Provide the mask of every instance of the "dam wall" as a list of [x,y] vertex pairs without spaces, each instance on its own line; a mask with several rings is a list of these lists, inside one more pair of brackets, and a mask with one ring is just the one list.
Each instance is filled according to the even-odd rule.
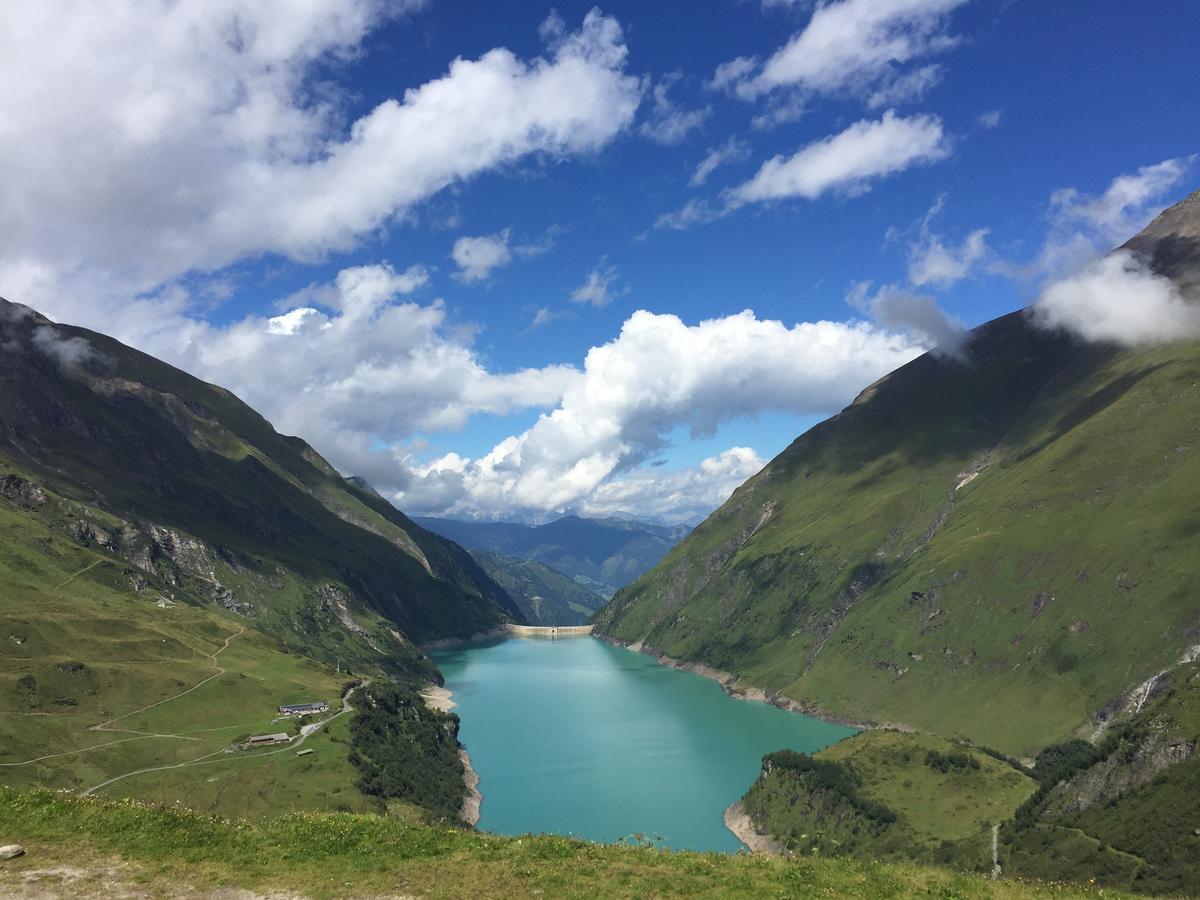
[[518,625],[509,623],[504,626],[507,633],[512,636],[521,637],[555,638],[562,637],[591,635],[594,625],[566,626],[538,626]]

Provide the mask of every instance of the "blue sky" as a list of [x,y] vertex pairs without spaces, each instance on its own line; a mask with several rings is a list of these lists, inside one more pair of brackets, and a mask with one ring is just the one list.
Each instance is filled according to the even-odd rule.
[[[114,335],[235,390],[283,430],[301,434],[344,471],[363,473],[411,512],[540,520],[571,510],[671,520],[700,517],[808,426],[838,409],[875,377],[966,328],[1036,301],[1049,284],[1075,275],[1197,182],[1200,5],[1166,0],[1037,3],[1030,0],[848,0],[836,2],[578,3],[413,2],[385,5],[356,0],[303,6],[182,3],[170,10],[131,6],[99,18],[48,2],[10,29],[0,74],[8,245],[0,254],[0,294]],[[690,203],[699,212],[685,228],[663,226]],[[751,59],[720,87],[720,66]],[[793,41],[805,51],[789,61],[778,56]]]

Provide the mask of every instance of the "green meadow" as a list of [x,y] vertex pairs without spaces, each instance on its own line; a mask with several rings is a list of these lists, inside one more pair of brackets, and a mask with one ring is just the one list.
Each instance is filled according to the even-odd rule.
[[11,786],[39,786],[85,791],[117,778],[98,793],[175,801],[200,810],[236,815],[304,809],[369,809],[368,801],[353,786],[356,773],[348,761],[347,715],[336,719],[303,741],[314,752],[297,758],[294,746],[227,753],[227,749],[250,735],[297,730],[295,720],[276,721],[279,704],[309,700],[327,700],[336,714],[347,675],[296,652],[287,652],[240,618],[215,608],[173,603],[159,589],[132,590],[129,569],[108,554],[85,547],[46,527],[37,517],[0,504],[0,756],[0,781]]

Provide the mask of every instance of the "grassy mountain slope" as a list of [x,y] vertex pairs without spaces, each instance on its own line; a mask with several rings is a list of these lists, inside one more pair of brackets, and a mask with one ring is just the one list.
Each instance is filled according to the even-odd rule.
[[855,856],[864,859],[902,858],[953,865],[964,870],[991,871],[991,828],[1006,820],[1036,788],[1036,782],[1009,764],[972,748],[933,736],[884,731],[862,732],[812,756],[783,751],[765,756],[762,773],[741,802],[759,833],[768,834],[793,853]]
[[488,575],[508,593],[529,623],[535,625],[578,625],[586,623],[595,612],[605,604],[604,598],[543,563],[510,557],[484,550],[474,550],[471,554]]
[[354,773],[335,730],[318,732],[306,744],[317,752],[299,760],[294,754],[221,753],[241,736],[287,729],[273,722],[279,703],[324,699],[336,709],[345,675],[299,653],[282,653],[277,643],[223,608],[164,602],[169,585],[150,575],[143,591],[130,591],[129,566],[53,530],[27,513],[12,512],[0,505],[0,741],[0,782],[19,786],[44,785],[81,791],[137,770],[188,763],[216,752],[218,756],[204,765],[135,775],[101,789],[101,793],[180,801],[196,808],[235,814],[292,809],[369,808],[353,785]]
[[262,822],[232,822],[176,809],[78,800],[44,792],[19,792],[0,787],[0,817],[6,837],[23,842],[29,855],[0,864],[0,893],[74,895],[85,889],[89,896],[227,895],[244,889],[271,896],[342,897],[389,896],[512,898],[517,897],[609,898],[682,896],[708,898],[812,897],[942,897],[1008,900],[1039,897],[1084,898],[1098,894],[1078,887],[991,880],[913,865],[819,858],[791,861],[756,856],[667,852],[648,847],[600,845],[556,836],[504,837],[380,817],[306,814]]
[[[427,799],[402,779],[425,764],[427,780],[462,785],[453,721],[413,705],[413,686],[440,677],[419,642],[474,633],[522,616],[502,589],[458,546],[421,529],[372,492],[342,478],[303,441],[278,435],[259,415],[228,393],[98,334],[51,323],[24,307],[0,301],[0,784],[53,787],[182,802],[212,812],[251,814],[307,809],[415,811],[407,797],[439,811],[455,802],[447,791]],[[431,738],[404,759],[390,758],[371,798],[364,794],[348,716],[334,718],[350,674],[397,677],[411,695],[395,717],[425,728]],[[314,753],[297,756],[295,745],[226,754],[250,734],[299,730],[296,720],[276,720],[278,704],[322,699],[333,705],[330,722],[302,741]]]
[[1005,876],[1090,883],[1154,895],[1195,895],[1200,888],[1200,754],[1200,663],[1194,661],[1169,668],[1141,686],[1127,708],[1092,743],[1078,739],[1044,748],[1029,769],[957,742],[930,735],[882,731],[862,732],[812,756],[782,750],[765,756],[762,773],[740,803],[756,830],[791,852],[931,862],[969,871],[989,871],[995,858]]
[[553,522],[537,526],[509,523],[467,522],[447,519],[415,518],[417,523],[472,550],[482,550],[543,563],[575,580],[579,584],[607,598],[658,563],[687,531],[686,526],[669,527],[616,519],[585,519],[574,516],[566,516]]
[[[33,490],[44,496],[27,511],[147,573],[154,571],[170,581],[207,580],[213,599],[254,619],[259,628],[288,641],[307,642],[323,629],[311,626],[325,613],[357,637],[356,614],[384,620],[393,626],[389,644],[398,645],[477,632],[517,614],[508,597],[461,548],[423,530],[376,495],[342,478],[302,440],[278,435],[264,419],[232,395],[99,334],[49,323],[25,307],[3,302],[0,319],[0,477],[9,476],[12,495]],[[381,660],[393,653],[382,648],[373,654]]]
[[[26,489],[15,501],[2,495],[17,482],[0,478],[0,784],[38,786],[181,803],[193,809],[230,815],[259,815],[305,810],[369,811],[387,807],[394,814],[421,815],[414,802],[426,799],[422,792],[389,790],[382,801],[360,790],[361,774],[350,752],[356,746],[348,715],[339,715],[350,663],[380,673],[385,667],[367,639],[398,654],[385,668],[425,678],[427,665],[408,645],[391,639],[392,624],[366,611],[356,616],[363,635],[349,631],[329,609],[307,624],[317,631],[285,632],[290,644],[259,629],[265,610],[250,618],[211,600],[212,582],[172,570],[144,570],[63,526],[65,521],[47,513],[56,501],[46,492]],[[297,746],[225,753],[251,734],[298,732],[300,721],[278,718],[278,705],[315,700],[330,702],[329,721]],[[422,770],[426,780],[462,777],[457,755],[445,766],[441,756],[408,744],[404,765]],[[277,591],[305,589],[294,575],[277,575]],[[306,654],[305,647],[341,657],[342,669]],[[88,523],[98,530],[110,521],[93,509]],[[352,698],[354,707],[364,707],[361,690]]]
[[[1193,341],[1133,350],[1087,344],[1035,329],[1020,312],[975,329],[961,361],[927,354],[870,386],[850,407],[800,437],[671,552],[657,568],[623,591],[596,617],[600,630],[617,639],[643,642],[673,657],[703,662],[803,704],[861,721],[895,720],[947,735],[962,734],[1013,754],[1027,754],[1088,727],[1128,690],[1200,642],[1200,614],[1193,599],[1200,590],[1200,344]],[[1187,229],[1198,207],[1194,199],[1156,223],[1136,246],[1173,274],[1186,270]]]

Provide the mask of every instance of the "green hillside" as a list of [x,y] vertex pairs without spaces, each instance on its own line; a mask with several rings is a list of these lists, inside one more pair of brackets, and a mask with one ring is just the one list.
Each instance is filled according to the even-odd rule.
[[763,772],[741,802],[758,832],[771,836],[792,853],[849,856],[865,859],[908,859],[982,872],[992,870],[992,829],[1010,817],[1038,786],[1033,778],[979,750],[934,736],[884,731],[862,732],[812,756],[782,750],[764,757]]
[[[261,632],[252,621],[188,593],[189,582],[170,584],[156,573],[139,571],[107,551],[84,545],[34,512],[0,503],[0,771],[0,784],[21,787],[44,786],[105,796],[132,796],[227,815],[257,815],[306,810],[390,811],[417,816],[423,793],[364,793],[351,753],[356,744],[342,700],[349,681],[344,662],[362,654],[351,634],[328,622],[320,646],[344,655],[343,671]],[[235,749],[251,734],[298,733],[302,720],[278,718],[279,704],[325,700],[332,709],[302,722],[327,722],[298,743],[252,750]],[[457,757],[448,766],[436,755],[409,743],[408,760],[432,781],[443,771],[462,784]],[[348,697],[360,709],[367,695],[360,689]],[[423,711],[417,718],[456,720]],[[375,619],[374,627],[386,634],[387,623]]]
[[709,898],[816,897],[924,897],[1007,900],[1041,897],[1080,898],[1099,896],[1086,888],[987,879],[916,865],[819,858],[789,861],[755,856],[669,852],[642,846],[601,845],[555,836],[496,837],[471,831],[372,816],[304,814],[257,822],[233,822],[184,810],[71,799],[45,791],[19,792],[0,787],[0,821],[4,840],[21,840],[28,855],[0,864],[0,893],[59,892],[68,896],[85,888],[92,895],[212,896],[251,890],[262,896],[348,897],[416,896],[434,898],[614,898],[679,896]]
[[[130,567],[132,578],[157,575],[192,599],[215,603],[240,614],[285,643],[330,658],[324,619],[341,625],[365,656],[380,662],[394,656],[421,666],[411,644],[481,631],[518,614],[505,593],[483,573],[464,550],[421,529],[378,496],[343,478],[304,441],[279,435],[262,417],[228,393],[104,336],[68,326],[52,324],[24,306],[2,302],[0,320],[0,472],[8,505]],[[388,625],[367,630],[355,617]]]
[[[868,387],[850,407],[800,437],[671,552],[657,568],[623,591],[597,616],[598,629],[610,636],[721,669],[798,705],[865,722],[900,722],[948,736],[962,735],[1019,756],[1093,728],[1132,688],[1200,642],[1200,518],[1200,344],[1193,341],[1129,350],[1085,343],[1035,329],[1020,312],[974,329],[961,360],[927,354]],[[1173,275],[1200,259],[1194,236],[1200,205],[1194,198],[1159,219],[1134,246]]]
[[471,550],[481,550],[542,563],[567,576],[582,586],[606,598],[656,565],[689,530],[685,525],[663,526],[614,518],[586,519],[569,515],[541,526],[502,522],[469,522],[447,519],[417,517],[414,521],[429,530],[455,541]]
[[[462,767],[457,755],[457,719],[427,712],[414,693],[421,683],[441,678],[418,643],[474,633],[522,616],[505,592],[459,547],[416,526],[379,497],[343,478],[301,440],[281,436],[234,396],[100,335],[51,323],[22,306],[0,302],[0,612],[0,783],[182,802],[193,808],[238,815],[309,809],[415,812],[419,806],[441,815],[461,798]],[[355,734],[341,701],[350,678],[391,676],[406,693],[403,709],[368,718],[395,735],[417,727],[404,761],[387,758],[385,775],[364,780],[370,736]],[[329,702],[328,722],[301,739],[299,721],[279,718],[278,705],[311,700]],[[237,751],[249,735],[278,732],[298,738],[289,746]],[[425,783],[445,783],[436,797],[408,778],[413,766],[425,768]]]
[[472,555],[486,573],[506,591],[529,623],[535,625],[584,625],[596,611],[605,604],[604,598],[543,563],[510,557],[484,550],[474,550]]
[[928,735],[883,731],[862,732],[812,756],[785,750],[764,756],[762,773],[740,803],[755,832],[772,840],[780,852],[936,863],[967,871],[987,872],[997,865],[1005,877],[1084,882],[1152,895],[1194,895],[1200,886],[1200,707],[1200,663],[1191,661],[1158,674],[1093,742],[1077,739],[1043,749],[1029,769],[966,744]]

